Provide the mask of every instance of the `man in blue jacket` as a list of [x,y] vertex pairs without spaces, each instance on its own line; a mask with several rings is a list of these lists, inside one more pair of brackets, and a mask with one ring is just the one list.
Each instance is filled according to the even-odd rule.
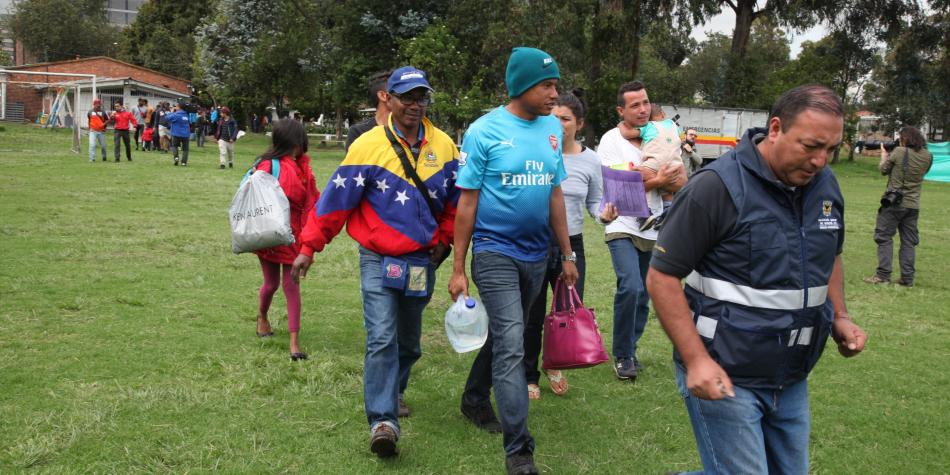
[[850,319],[845,305],[841,254],[844,237],[844,201],[836,179],[826,164],[841,142],[844,111],[839,97],[823,85],[803,85],[786,92],[775,103],[766,128],[749,129],[736,148],[695,174],[677,196],[653,252],[646,284],[662,326],[673,342],[677,384],[686,404],[705,473],[759,473],[808,474],[809,421],[807,376],[820,357],[827,338],[833,337],[842,356],[851,357],[862,351],[868,336]]
[[176,103],[173,112],[165,116],[170,126],[170,131],[172,138],[172,143],[171,148],[174,159],[174,166],[179,166],[179,147],[182,151],[180,164],[187,167],[189,152],[190,132],[190,120],[189,115],[182,107],[181,103]]

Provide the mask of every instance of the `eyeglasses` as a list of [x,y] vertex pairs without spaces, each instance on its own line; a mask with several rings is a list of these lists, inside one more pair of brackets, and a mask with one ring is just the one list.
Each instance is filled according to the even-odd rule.
[[402,105],[409,106],[415,103],[423,107],[431,105],[434,101],[431,92],[427,92],[421,95],[415,94],[410,95],[406,94],[389,93],[394,97],[399,100]]

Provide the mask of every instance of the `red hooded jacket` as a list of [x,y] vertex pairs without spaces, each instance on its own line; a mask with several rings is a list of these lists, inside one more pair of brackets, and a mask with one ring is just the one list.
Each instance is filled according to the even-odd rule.
[[[279,159],[280,169],[278,181],[290,204],[290,224],[295,240],[295,244],[288,246],[281,246],[255,251],[258,256],[269,261],[282,264],[291,264],[300,252],[301,244],[300,236],[308,215],[313,213],[314,208],[320,194],[316,187],[309,156],[303,155],[295,160],[290,154]],[[271,160],[262,160],[256,169],[271,173]]]

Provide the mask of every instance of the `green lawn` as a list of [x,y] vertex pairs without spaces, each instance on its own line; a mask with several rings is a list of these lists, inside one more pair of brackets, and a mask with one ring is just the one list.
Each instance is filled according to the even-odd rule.
[[[80,155],[70,153],[68,133],[7,124],[0,135],[0,336],[0,473],[154,472],[487,474],[504,472],[501,438],[475,429],[458,412],[460,393],[474,353],[455,355],[445,338],[442,316],[450,303],[445,287],[449,265],[440,270],[437,292],[424,316],[423,357],[416,366],[406,398],[415,414],[404,422],[399,459],[382,462],[370,453],[362,399],[363,333],[356,246],[345,234],[318,257],[303,287],[302,343],[311,360],[294,363],[289,360],[284,300],[279,292],[271,314],[277,335],[264,341],[254,336],[259,269],[255,256],[231,254],[227,209],[242,172],[266,145],[264,137],[246,137],[237,143],[237,169],[218,170],[215,146],[193,150],[188,168],[172,167],[169,155],[138,152],[131,163],[87,163],[85,137]],[[813,473],[946,473],[950,464],[950,406],[947,401],[950,342],[947,320],[950,309],[950,185],[927,182],[924,192],[916,287],[870,286],[860,281],[875,269],[874,216],[884,182],[875,169],[875,157],[835,166],[847,200],[846,283],[850,313],[871,337],[865,354],[851,360],[840,358],[831,346],[811,378]],[[616,381],[609,365],[569,372],[571,392],[559,399],[543,385],[543,399],[531,403],[530,428],[537,441],[536,462],[548,473],[659,473],[700,467],[686,413],[672,379],[669,342],[654,319],[640,345],[645,372],[634,386]],[[597,308],[609,349],[614,277],[600,227],[588,222],[588,305]],[[341,150],[311,150],[320,187],[342,157]]]

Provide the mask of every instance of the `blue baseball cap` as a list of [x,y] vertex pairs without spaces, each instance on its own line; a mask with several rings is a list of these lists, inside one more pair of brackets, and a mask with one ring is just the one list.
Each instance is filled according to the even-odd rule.
[[409,66],[404,66],[397,69],[392,73],[387,82],[387,91],[398,94],[402,94],[416,88],[422,87],[432,91],[433,89],[427,81],[427,74],[422,70]]

